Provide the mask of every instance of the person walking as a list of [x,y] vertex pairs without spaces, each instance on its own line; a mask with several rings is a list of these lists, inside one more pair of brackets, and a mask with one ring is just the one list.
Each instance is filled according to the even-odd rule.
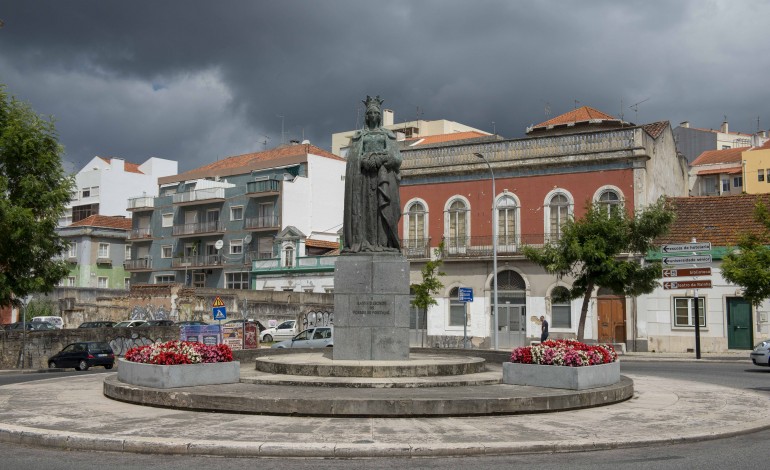
[[540,318],[541,322],[541,337],[540,342],[542,343],[547,340],[547,339],[549,335],[549,325],[546,319],[545,320],[545,316],[541,316]]

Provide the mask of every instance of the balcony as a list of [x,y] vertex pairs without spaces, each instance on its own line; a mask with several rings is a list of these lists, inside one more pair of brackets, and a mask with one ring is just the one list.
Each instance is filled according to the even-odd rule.
[[212,255],[189,256],[184,256],[172,259],[172,268],[197,268],[204,267],[208,268],[217,267],[222,267],[223,259],[221,254],[210,254]]
[[112,259],[107,255],[98,255],[96,260],[96,264],[99,265],[112,265]]
[[173,204],[178,205],[190,205],[206,203],[224,202],[225,198],[225,188],[211,188],[205,189],[196,190],[173,194],[172,199]]
[[[444,249],[442,255],[445,258],[491,258],[493,255],[493,236],[479,236],[473,237],[444,238]],[[529,246],[540,247],[549,242],[558,240],[558,235],[532,234],[520,234],[522,235],[499,236],[497,254],[499,257],[514,256],[523,256],[522,250],[523,246]]]
[[148,239],[152,238],[151,229],[152,228],[147,227],[139,228],[131,230],[128,236],[128,240],[133,240]]
[[280,229],[281,225],[280,221],[280,217],[277,215],[273,215],[271,216],[262,216],[258,217],[246,218],[244,224],[244,228],[248,230],[273,230]]
[[337,256],[310,256],[308,257],[302,257],[295,259],[288,265],[279,258],[274,258],[257,260],[252,263],[252,272],[256,274],[282,272],[322,271],[333,272],[337,260]]
[[129,260],[125,260],[123,264],[125,271],[139,271],[152,270],[152,257],[144,257],[137,259]]
[[139,197],[129,198],[127,210],[130,211],[137,211],[150,210],[154,208],[154,196],[141,196]]
[[251,251],[246,253],[244,260],[244,264],[250,265],[254,262],[260,260],[264,260],[273,258],[274,256],[272,252],[263,252]]
[[172,231],[173,236],[181,237],[198,235],[222,233],[225,231],[224,224],[218,221],[194,223],[173,226]]
[[264,180],[262,181],[257,181],[247,182],[247,195],[253,197],[274,196],[279,194],[280,181],[274,180]]
[[402,240],[401,247],[403,255],[408,259],[430,259],[431,254],[430,239],[429,237],[424,239],[408,239]]

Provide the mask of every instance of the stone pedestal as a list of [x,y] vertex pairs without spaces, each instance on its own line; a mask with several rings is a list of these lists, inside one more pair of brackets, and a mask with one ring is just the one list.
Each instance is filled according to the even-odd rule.
[[409,262],[399,254],[375,254],[373,255],[350,255],[340,256],[336,263],[334,283],[334,337],[333,360],[405,360],[409,358],[409,313],[410,309],[409,288]]

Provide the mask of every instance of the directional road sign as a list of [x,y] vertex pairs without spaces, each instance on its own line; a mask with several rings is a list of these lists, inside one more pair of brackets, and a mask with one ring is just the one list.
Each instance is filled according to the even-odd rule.
[[216,320],[224,320],[227,318],[226,311],[226,307],[213,307],[213,319]]
[[709,253],[708,255],[677,256],[663,257],[662,261],[664,265],[696,264],[707,264],[712,262],[712,257]]
[[673,253],[682,253],[704,251],[711,251],[711,242],[699,242],[697,243],[670,244],[662,245],[661,247],[661,251],[666,254]]
[[465,287],[462,287],[458,288],[459,301],[462,302],[473,302],[473,289],[471,288]]
[[707,276],[711,275],[711,267],[704,267],[702,268],[663,268],[662,273],[664,278],[678,277],[691,276]]
[[676,289],[694,289],[711,288],[712,286],[711,280],[690,280],[686,281],[667,281],[663,282],[663,287],[665,290]]

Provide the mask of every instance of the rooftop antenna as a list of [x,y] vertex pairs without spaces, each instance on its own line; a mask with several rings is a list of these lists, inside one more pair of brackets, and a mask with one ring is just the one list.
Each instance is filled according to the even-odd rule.
[[551,110],[550,103],[541,99],[539,100],[544,103],[544,114],[546,118],[546,119],[550,116]]
[[624,119],[624,114],[623,99],[621,96],[620,101],[620,118],[621,126],[623,125]]
[[281,119],[281,127],[282,125],[281,132],[281,144],[284,144],[284,120],[285,116],[283,115],[275,115]]
[[574,109],[577,109],[578,105],[579,103],[580,105],[580,101],[579,101],[575,99],[574,102]]
[[270,137],[266,135],[263,135],[264,140],[261,142],[263,145],[263,149],[266,150],[267,148],[267,144],[270,139]]
[[492,121],[493,133],[493,135],[496,135],[496,128],[495,121]]
[[759,132],[761,131],[760,124],[760,116],[757,116],[757,120],[756,118],[757,124],[757,132]]
[[649,100],[651,98],[649,97],[637,103],[636,103],[629,106],[629,108],[634,110],[635,114],[635,121],[638,122],[638,106],[643,103]]

